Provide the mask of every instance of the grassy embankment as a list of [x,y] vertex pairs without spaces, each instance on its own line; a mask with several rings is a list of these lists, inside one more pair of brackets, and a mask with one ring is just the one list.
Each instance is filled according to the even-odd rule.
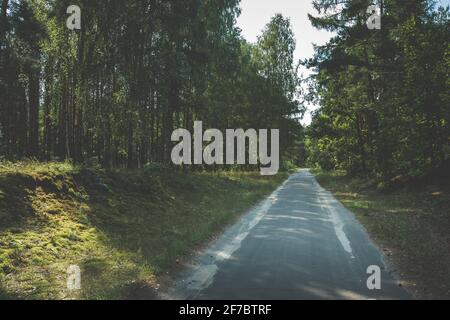
[[340,201],[350,210],[355,213],[360,222],[365,226],[372,237],[383,249],[385,253],[397,268],[405,286],[413,292],[418,298],[429,299],[450,299],[450,187],[448,183],[429,183],[411,184],[399,188],[382,191],[365,179],[345,176],[343,172],[335,172],[327,173],[316,170],[315,174],[320,184],[335,194]]
[[[20,163],[0,165],[0,298],[51,299],[105,299],[134,298],[138,295],[153,297],[159,281],[179,260],[187,257],[197,247],[205,243],[246,210],[273,190],[286,178],[287,174],[280,174],[274,177],[263,177],[256,173],[194,173],[116,170],[109,171],[80,168],[67,163]],[[82,273],[82,291],[68,291],[66,287],[68,265],[79,265]]]

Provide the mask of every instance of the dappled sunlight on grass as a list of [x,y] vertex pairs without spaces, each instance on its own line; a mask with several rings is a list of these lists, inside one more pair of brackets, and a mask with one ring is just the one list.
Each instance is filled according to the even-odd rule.
[[[40,164],[36,162],[15,164],[3,164],[0,168],[0,284],[0,297],[60,299],[84,298],[95,299],[109,299],[133,297],[137,294],[152,299],[158,284],[158,277],[183,257],[224,228],[248,208],[274,189],[287,177],[286,173],[273,177],[262,177],[257,173],[243,173],[239,172],[213,173],[152,172],[137,170],[117,170],[109,171],[77,167],[67,163]],[[82,271],[82,290],[69,292],[66,288],[67,268],[71,264],[79,265]]]
[[30,175],[37,174],[51,175],[58,174],[66,174],[73,173],[79,170],[79,167],[74,165],[70,162],[43,162],[27,160],[28,161],[24,161],[10,162],[4,161],[0,162],[0,173],[4,175],[7,174],[17,173]]

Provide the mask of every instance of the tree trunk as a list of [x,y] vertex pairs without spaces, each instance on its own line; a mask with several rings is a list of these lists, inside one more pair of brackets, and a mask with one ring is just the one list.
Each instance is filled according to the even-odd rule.
[[28,155],[34,157],[39,157],[39,107],[40,85],[39,81],[40,75],[40,70],[35,68],[30,68],[29,77],[29,125],[28,148]]

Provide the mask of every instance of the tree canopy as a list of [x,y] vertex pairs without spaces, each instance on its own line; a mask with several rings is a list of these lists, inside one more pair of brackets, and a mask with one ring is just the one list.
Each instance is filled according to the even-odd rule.
[[318,164],[327,169],[343,169],[353,173],[361,173],[381,179],[390,179],[401,174],[410,177],[420,176],[442,168],[448,171],[450,156],[450,84],[449,80],[450,52],[450,35],[449,8],[436,8],[434,1],[423,0],[409,1],[387,0],[381,1],[382,25],[381,30],[369,30],[366,25],[367,16],[366,9],[371,1],[353,0],[341,2],[338,6],[335,1],[319,0],[313,2],[320,13],[317,17],[310,16],[310,20],[315,27],[334,31],[336,35],[328,44],[316,48],[315,56],[304,63],[318,72],[311,85],[314,94],[310,95],[322,107],[315,113],[312,125],[308,130],[308,146],[311,163]]
[[270,21],[256,44],[250,44],[242,38],[235,21],[240,12],[239,0],[203,1],[164,0],[98,1],[82,0],[76,1],[82,11],[82,29],[73,31],[66,28],[67,7],[75,3],[65,0],[2,0],[1,23],[0,82],[0,156],[7,159],[32,157],[44,160],[65,159],[83,163],[93,158],[105,167],[138,167],[150,162],[169,163],[173,143],[169,140],[175,128],[192,128],[194,121],[201,120],[205,126],[218,129],[233,128],[281,128],[282,151],[285,161],[295,160],[297,147],[302,128],[294,117],[304,111],[296,99],[299,87],[293,56],[295,43],[289,20],[277,15]]

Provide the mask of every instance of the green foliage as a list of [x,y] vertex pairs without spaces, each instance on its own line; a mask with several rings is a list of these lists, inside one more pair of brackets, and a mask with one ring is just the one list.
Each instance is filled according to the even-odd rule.
[[[450,84],[448,80],[450,37],[449,9],[435,8],[432,1],[411,1],[407,6],[402,0],[383,1],[382,30],[368,30],[365,24],[366,16],[361,14],[368,5],[368,1],[345,1],[339,15],[328,11],[322,17],[310,17],[314,26],[336,31],[336,36],[325,46],[317,48],[314,58],[305,63],[319,71],[311,85],[312,90],[310,94],[321,107],[316,113],[312,124],[307,133],[310,165],[318,165],[325,169],[339,169],[371,176],[381,181],[387,181],[397,176],[420,177],[440,170],[448,174],[448,148],[450,141]],[[329,1],[314,1],[316,7],[323,13],[336,5]],[[355,21],[346,25],[345,21]]]
[[[263,177],[257,172],[197,173],[172,172],[168,175],[152,171],[150,175],[144,170],[101,170],[56,163],[13,163],[0,166],[0,298],[51,299],[97,299],[154,298],[161,279],[167,276],[166,271],[175,268],[178,261],[191,254],[193,250],[223,229],[247,209],[273,190],[286,178],[286,174],[270,177]],[[66,290],[67,267],[74,264],[80,266],[82,274],[82,288],[80,292]]]
[[66,26],[68,1],[34,0],[4,1],[8,9],[1,15],[5,36],[0,53],[0,92],[9,94],[0,96],[0,156],[10,160],[32,157],[46,161],[67,159],[92,166],[141,168],[147,163],[169,163],[172,144],[170,137],[175,128],[192,129],[194,120],[201,120],[208,128],[281,128],[282,155],[292,161],[300,127],[293,116],[303,113],[296,100],[298,81],[293,59],[295,42],[289,21],[278,14],[268,25],[257,44],[248,44],[241,36],[235,24],[239,13],[238,0],[214,1],[152,0],[136,1],[100,1],[82,0],[77,2],[82,12],[82,30],[70,31]]
[[172,169],[169,165],[162,163],[147,163],[144,167],[144,172],[151,173],[155,172],[158,173],[167,172],[171,170]]

